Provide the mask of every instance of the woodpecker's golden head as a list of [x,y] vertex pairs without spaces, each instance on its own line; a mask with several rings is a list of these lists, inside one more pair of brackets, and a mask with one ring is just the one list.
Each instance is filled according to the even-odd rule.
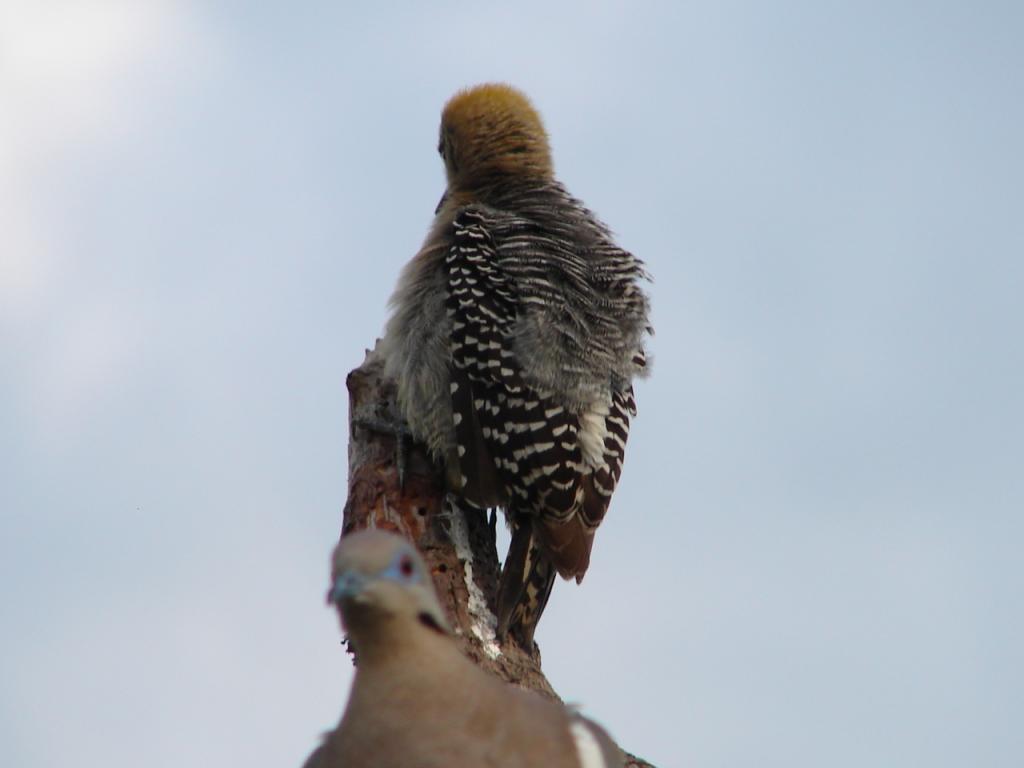
[[527,176],[547,179],[554,175],[547,135],[539,115],[525,95],[511,86],[504,84],[483,84],[460,91],[447,102],[442,114],[438,149],[445,162],[449,192],[471,191],[504,176]]

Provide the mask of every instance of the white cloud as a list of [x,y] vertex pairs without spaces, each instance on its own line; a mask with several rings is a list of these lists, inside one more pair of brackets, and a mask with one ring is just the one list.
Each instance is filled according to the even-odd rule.
[[185,4],[168,2],[52,2],[43,1],[0,4],[0,176],[0,327],[30,320],[53,300],[53,282],[61,272],[58,261],[70,253],[53,234],[61,230],[62,211],[55,210],[47,192],[67,184],[67,166],[80,159],[83,153],[116,139],[132,122],[126,118],[154,66],[179,74],[191,71],[178,63],[208,61],[217,51]]
[[88,221],[78,207],[82,194],[70,194],[82,168],[111,152],[143,127],[138,124],[165,86],[186,82],[216,59],[218,48],[201,19],[184,3],[118,1],[63,2],[45,1],[0,4],[0,167],[0,337],[18,352],[15,380],[30,414],[36,439],[52,448],[52,437],[72,435],[76,422],[86,418],[132,360],[146,324],[139,307],[124,301],[124,277],[110,274],[75,238]]
[[103,128],[116,116],[118,88],[138,75],[138,66],[166,57],[190,30],[183,6],[165,2],[44,2],[15,3],[0,8],[0,49],[4,64],[0,68],[0,85],[14,126],[5,138],[21,150],[42,149],[48,140],[79,136],[83,130]]

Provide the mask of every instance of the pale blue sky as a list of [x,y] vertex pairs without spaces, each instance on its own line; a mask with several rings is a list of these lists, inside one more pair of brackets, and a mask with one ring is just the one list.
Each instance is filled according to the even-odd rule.
[[297,765],[341,712],[350,674],[335,618],[321,601],[346,489],[346,375],[380,331],[397,272],[421,242],[443,185],[435,132],[441,105],[460,86],[500,78],[526,89],[546,118],[560,177],[609,223],[654,274],[655,374],[641,385],[624,475],[583,585],[558,584],[538,633],[549,678],[629,748],[667,766],[1018,766],[1024,763],[1024,566],[1024,304],[1024,14],[1017,3],[434,3],[348,8],[339,3],[241,5],[171,2],[0,2],[0,576],[4,582],[0,650],[0,765],[13,766]]

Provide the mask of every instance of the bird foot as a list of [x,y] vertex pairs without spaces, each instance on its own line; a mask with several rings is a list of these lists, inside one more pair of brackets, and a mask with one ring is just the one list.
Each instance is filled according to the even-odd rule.
[[404,492],[407,473],[409,452],[412,441],[412,434],[407,424],[401,420],[392,420],[376,417],[355,417],[352,421],[353,426],[392,436],[395,441],[395,464],[397,472],[400,492]]

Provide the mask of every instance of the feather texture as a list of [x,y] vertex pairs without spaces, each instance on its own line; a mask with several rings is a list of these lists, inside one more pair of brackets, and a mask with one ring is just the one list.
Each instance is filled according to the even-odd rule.
[[550,589],[552,572],[581,581],[588,567],[595,529],[603,519],[621,474],[631,418],[637,413],[631,382],[648,371],[643,339],[650,333],[648,299],[639,284],[648,277],[641,262],[615,243],[608,229],[552,176],[546,140],[536,114],[522,96],[504,86],[483,86],[458,95],[446,109],[440,137],[450,184],[425,245],[405,271],[392,300],[393,312],[383,342],[389,372],[399,380],[399,403],[412,430],[447,467],[451,488],[479,507],[502,506],[513,529],[513,554],[507,561],[499,598],[499,628],[518,626],[529,641]]

